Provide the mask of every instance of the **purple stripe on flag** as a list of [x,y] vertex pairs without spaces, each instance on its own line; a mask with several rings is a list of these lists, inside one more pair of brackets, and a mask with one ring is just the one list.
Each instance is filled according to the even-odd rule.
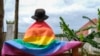
[[25,53],[25,52],[15,48],[7,44],[3,44],[2,52],[2,56],[35,56],[27,53]]
[[[31,54],[29,54],[30,52],[29,53],[27,48],[24,48],[27,52],[23,51],[23,48],[22,49],[17,48],[19,47],[19,45],[16,46],[15,48],[13,45],[19,44],[18,43],[11,45],[11,42],[8,42],[10,44],[4,43],[3,48],[2,48],[2,56],[10,55],[10,56],[34,56],[35,55],[35,56],[54,56],[69,50],[78,46],[81,45],[81,42],[80,41],[69,41],[70,42],[64,43],[64,42],[61,42],[59,45],[56,45],[54,44],[54,47],[51,46],[49,46],[49,49],[44,49],[40,51],[43,51],[43,52],[38,52],[37,55],[36,52],[33,49],[35,48],[32,49],[33,51],[31,52]],[[45,50],[48,51],[44,53]],[[35,53],[32,55],[32,53]],[[63,45],[61,45],[63,43]],[[53,50],[53,49],[55,49]],[[57,44],[57,43],[56,43]],[[24,47],[24,46],[23,47]],[[60,46],[60,47],[59,46]],[[59,47],[59,48],[58,47]],[[51,50],[52,50],[52,51]],[[43,54],[43,55],[42,55]]]
[[69,50],[78,46],[82,44],[80,41],[69,41],[69,42],[60,48],[57,52],[50,55],[50,56],[59,54]]

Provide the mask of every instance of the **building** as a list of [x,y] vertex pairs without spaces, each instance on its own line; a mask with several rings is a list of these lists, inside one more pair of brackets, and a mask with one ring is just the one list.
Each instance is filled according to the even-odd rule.
[[[90,33],[92,33],[90,32],[97,29],[88,29],[90,30],[81,31],[78,33],[76,34],[84,34],[82,35],[86,36]],[[89,21],[81,27],[80,30],[84,29],[90,26],[94,26],[95,25],[91,22]],[[97,19],[95,18],[91,20],[95,23],[97,23]]]
[[[90,53],[96,54],[94,53],[98,54],[95,52],[100,52],[100,49],[95,48],[90,45],[91,44],[86,43],[84,46],[85,49]],[[92,32],[94,31],[98,31],[97,30],[96,28],[92,28],[87,30],[81,31],[78,33],[77,32],[78,36],[80,34],[84,34],[82,35],[86,36]],[[90,26],[94,26],[95,25],[91,22],[89,21],[81,27],[80,30],[84,29]],[[95,36],[94,40],[98,42],[99,44],[100,42],[100,38],[96,38]],[[96,18],[92,19],[92,21],[96,24],[98,22]]]

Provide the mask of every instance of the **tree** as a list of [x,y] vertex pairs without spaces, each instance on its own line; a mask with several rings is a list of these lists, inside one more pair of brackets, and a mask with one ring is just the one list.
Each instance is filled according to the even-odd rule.
[[14,38],[17,39],[18,37],[18,18],[19,6],[19,0],[16,0],[15,5],[15,27]]
[[[4,13],[4,9],[3,0],[0,0],[0,51],[1,51],[2,46],[3,42],[3,38],[4,40],[3,35],[3,23]],[[2,52],[0,52],[0,53],[1,53]]]
[[[93,47],[100,49],[100,43],[99,43],[95,40],[93,39],[96,38],[100,38],[100,9],[98,9],[98,22],[96,23],[92,21],[89,17],[85,16],[82,17],[86,19],[88,19],[92,24],[93,22],[94,26],[92,26],[82,29],[77,30],[79,31],[74,31],[74,30],[69,28],[69,25],[65,23],[64,19],[61,17],[60,18],[61,22],[60,20],[60,26],[63,32],[64,35],[65,33],[65,35],[69,41],[71,40],[75,40],[80,41],[84,44],[83,45],[86,43],[88,43]],[[77,35],[78,32],[83,31],[93,28],[97,29],[97,32],[95,31],[92,32],[86,36],[85,36],[82,34]],[[82,53],[84,52],[85,53],[88,55],[88,53],[85,48],[82,47]],[[84,54],[82,54],[82,55],[83,55]]]

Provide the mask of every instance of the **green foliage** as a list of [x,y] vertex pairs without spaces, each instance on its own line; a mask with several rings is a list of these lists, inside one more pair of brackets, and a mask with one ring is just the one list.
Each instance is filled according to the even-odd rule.
[[[70,40],[74,40],[81,41],[82,42],[91,44],[93,47],[100,49],[100,43],[98,43],[92,39],[96,38],[94,37],[99,37],[100,39],[100,10],[98,8],[98,22],[96,23],[92,21],[89,17],[85,16],[82,17],[86,19],[87,19],[91,22],[92,22],[94,26],[90,26],[86,28],[82,29],[77,30],[79,31],[74,31],[74,30],[69,28],[69,25],[65,23],[64,19],[61,17],[60,18],[60,22],[61,20],[60,25],[61,29],[63,30],[63,34],[65,34],[65,35],[70,42]],[[94,31],[89,34],[86,36],[82,35],[84,34],[77,35],[76,33],[78,33],[78,32],[90,29],[92,28],[95,28],[99,31],[96,32]]]
[[85,38],[84,40],[91,45],[96,48],[100,49],[100,43],[98,43],[95,41],[91,39]]
[[81,31],[83,31],[88,30],[92,28],[97,28],[94,26],[88,26],[87,28],[81,29],[80,29],[77,31],[75,32],[77,33]]
[[89,17],[85,16],[82,17],[85,19],[87,19],[97,27],[94,28],[98,28],[97,29],[100,33],[100,9],[98,9],[98,22],[96,23],[92,21]]
[[96,32],[96,37],[99,38],[100,38],[100,32]]
[[98,19],[97,28],[100,33],[100,10],[98,8]]
[[59,37],[66,37],[66,34],[57,34],[54,36]]
[[81,34],[79,36],[80,41],[84,42],[82,41],[84,41],[84,36],[85,35]]
[[85,16],[82,17],[85,19],[87,19],[95,25],[96,25],[95,22],[92,21],[89,17]]
[[67,36],[68,40],[73,40],[71,39],[78,40],[78,38],[75,32],[74,31],[73,29],[72,31],[64,21],[62,17],[60,17],[61,23],[60,21],[60,26],[64,33],[65,35],[66,33],[66,38]]

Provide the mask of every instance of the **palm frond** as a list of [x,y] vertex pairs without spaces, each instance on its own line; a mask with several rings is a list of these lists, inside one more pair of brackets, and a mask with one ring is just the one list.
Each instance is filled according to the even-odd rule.
[[89,17],[85,16],[82,17],[85,19],[87,19],[95,25],[96,25],[96,23],[92,21]]

